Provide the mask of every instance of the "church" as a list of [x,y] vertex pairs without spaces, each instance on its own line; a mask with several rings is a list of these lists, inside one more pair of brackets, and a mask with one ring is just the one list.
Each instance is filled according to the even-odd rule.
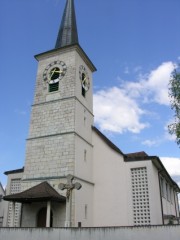
[[125,154],[94,126],[93,119],[93,80],[92,76],[96,68],[79,44],[74,3],[74,0],[67,0],[54,49],[35,55],[38,65],[34,99],[31,112],[29,132],[26,145],[26,152],[24,168],[11,170],[5,172],[8,178],[5,200],[5,214],[3,221],[3,227],[90,227],[156,225],[179,224],[180,217],[179,212],[178,195],[180,188],[173,180],[163,165],[158,156],[150,156],[143,151]]

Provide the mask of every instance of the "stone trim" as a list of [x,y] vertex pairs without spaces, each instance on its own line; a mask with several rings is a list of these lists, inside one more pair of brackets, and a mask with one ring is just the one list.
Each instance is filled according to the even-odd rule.
[[32,138],[28,138],[26,139],[27,141],[39,139],[51,137],[58,136],[60,136],[68,134],[73,134],[77,136],[83,140],[89,145],[92,147],[93,147],[93,145],[81,136],[75,132],[73,131],[69,132],[65,132],[56,134],[48,135],[41,136]]
[[75,132],[73,131],[71,132],[66,132],[55,134],[41,136],[29,138],[25,139],[28,140],[26,141],[39,139],[51,137],[64,135],[69,134],[75,134]]
[[57,102],[61,101],[65,101],[70,99],[74,99],[78,101],[94,118],[94,115],[81,101],[75,96],[71,97],[70,97],[54,100],[52,100],[47,102],[43,102],[35,104],[30,105],[33,107],[34,107],[48,104]]
[[89,145],[92,147],[94,147],[94,145],[90,143],[84,138],[78,134],[76,132],[75,135],[82,139],[84,141]]

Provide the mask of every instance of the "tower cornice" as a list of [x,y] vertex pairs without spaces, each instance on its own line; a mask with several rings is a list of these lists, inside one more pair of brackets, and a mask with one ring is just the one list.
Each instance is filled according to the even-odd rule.
[[47,59],[49,57],[58,56],[56,55],[60,54],[74,50],[81,56],[84,61],[88,66],[92,72],[95,72],[97,70],[93,63],[92,62],[84,51],[79,44],[74,44],[70,46],[65,46],[57,49],[53,49],[36,55],[34,56],[37,61],[44,60],[42,59]]

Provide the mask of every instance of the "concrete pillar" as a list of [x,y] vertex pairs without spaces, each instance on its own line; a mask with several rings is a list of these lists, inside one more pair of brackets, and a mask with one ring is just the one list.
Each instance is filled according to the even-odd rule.
[[14,223],[15,211],[15,202],[12,202],[12,209],[11,220],[10,227],[14,227]]
[[47,208],[46,221],[46,227],[50,227],[51,213],[51,201],[48,201],[47,204]]

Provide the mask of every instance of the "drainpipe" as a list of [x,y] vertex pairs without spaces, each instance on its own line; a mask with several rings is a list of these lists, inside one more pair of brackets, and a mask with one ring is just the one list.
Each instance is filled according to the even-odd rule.
[[15,202],[12,202],[12,211],[11,220],[10,227],[14,227],[14,223],[15,209]]
[[20,226],[18,227],[22,227],[22,223],[23,213],[23,203],[21,204],[20,217]]

